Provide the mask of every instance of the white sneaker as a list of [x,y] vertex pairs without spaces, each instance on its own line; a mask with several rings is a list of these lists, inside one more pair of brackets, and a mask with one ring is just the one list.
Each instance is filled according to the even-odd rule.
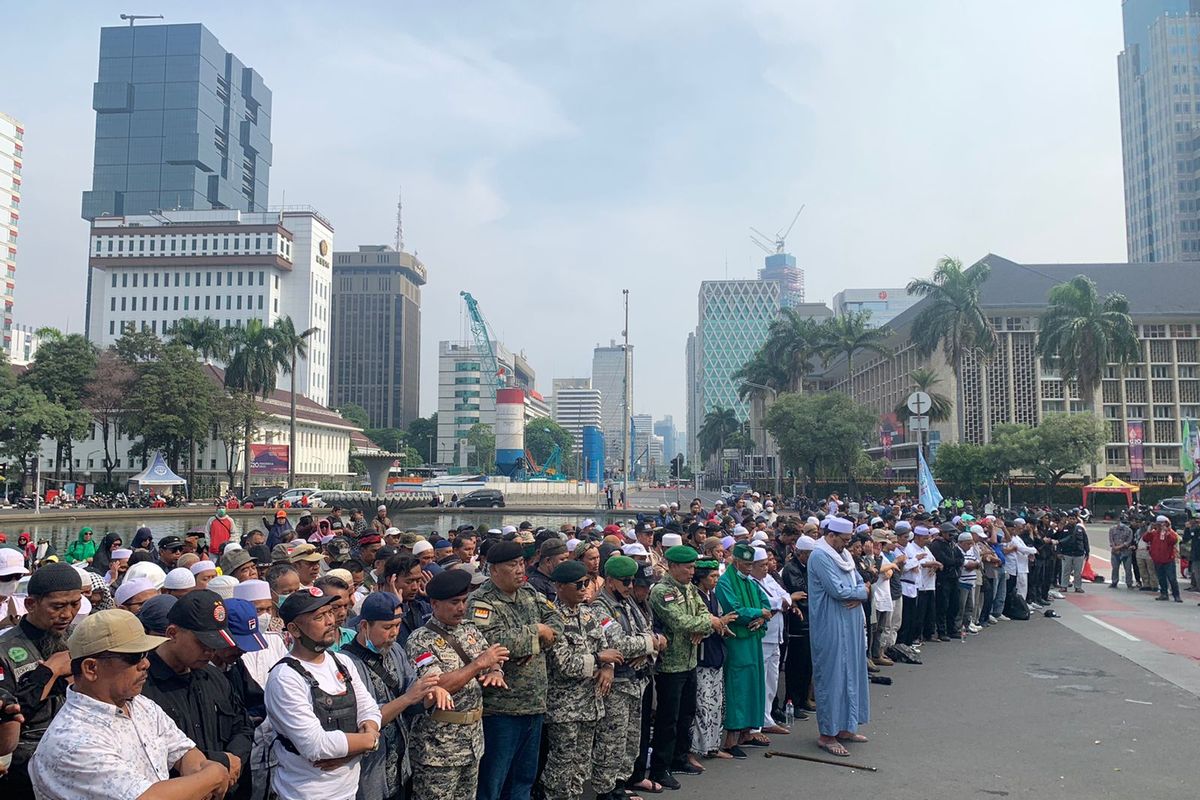
[[1030,608],[1037,610],[1043,610],[1045,607],[1039,603],[1033,602],[1028,604]]
[[983,629],[975,624],[970,624],[967,629],[971,633],[978,633]]
[[1000,618],[1006,621],[1012,621],[1014,620],[1010,617],[1002,614]]
[[993,624],[995,624],[1002,620],[993,615],[989,615],[989,621]]
[[1050,597],[1060,600],[1065,599],[1065,595],[1064,595],[1056,590],[1052,590],[1048,593]]

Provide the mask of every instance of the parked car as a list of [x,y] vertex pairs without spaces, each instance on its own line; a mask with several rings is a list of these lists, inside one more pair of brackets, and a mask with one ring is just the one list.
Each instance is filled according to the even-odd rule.
[[249,493],[243,499],[243,505],[248,504],[255,508],[268,507],[280,497],[285,492],[285,487],[279,486],[273,487],[253,487]]
[[1153,514],[1166,516],[1170,521],[1173,528],[1180,529],[1190,518],[1200,515],[1200,504],[1183,497],[1163,498],[1153,509]]
[[320,504],[319,497],[314,500],[313,496],[319,493],[318,487],[303,487],[299,488],[289,489],[282,494],[279,499],[281,503],[286,502],[290,503],[292,507],[298,507],[302,497],[308,497],[310,507],[320,508]]
[[491,508],[500,508],[505,507],[505,500],[502,492],[494,489],[480,489],[471,492],[460,498],[458,505],[462,507]]

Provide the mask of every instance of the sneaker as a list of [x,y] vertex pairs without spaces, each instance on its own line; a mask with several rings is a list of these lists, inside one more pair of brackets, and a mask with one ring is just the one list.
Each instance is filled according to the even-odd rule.
[[1166,601],[1169,599],[1168,596],[1164,595],[1160,595],[1153,598],[1156,601]]
[[1044,606],[1039,603],[1035,602],[1031,602],[1027,604],[1031,609],[1038,610],[1043,610]]
[[938,637],[941,642],[948,642],[952,641],[952,637],[944,634]]
[[1014,620],[1010,617],[1006,615],[1002,614],[1000,619],[1007,621],[1012,621]]
[[1065,595],[1058,591],[1051,591],[1048,593],[1051,598],[1060,600],[1065,599]]
[[891,659],[886,656],[881,656],[874,659],[875,663],[880,666],[893,666],[895,662]]
[[994,615],[989,615],[988,620],[989,624],[995,624],[999,622],[1000,620]]
[[1078,587],[1073,589],[1074,593],[1076,593],[1080,594],[1085,593],[1084,589]]
[[967,625],[968,632],[973,633],[978,633],[983,629],[979,626],[974,624]]
[[1183,602],[1181,598],[1180,597],[1177,597],[1173,598],[1173,601],[1177,603],[1181,603]]

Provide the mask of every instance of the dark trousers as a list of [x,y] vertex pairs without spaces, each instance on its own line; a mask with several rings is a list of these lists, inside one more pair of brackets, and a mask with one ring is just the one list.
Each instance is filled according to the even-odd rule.
[[960,608],[957,575],[954,580],[939,582],[936,587],[936,627],[939,635],[954,636],[958,634],[958,619]]
[[798,709],[807,704],[812,678],[812,666],[810,640],[806,634],[801,636],[792,636],[788,638],[785,666],[785,696]]
[[628,783],[632,785],[640,782],[645,779],[646,775],[651,732],[651,722],[653,714],[655,689],[655,682],[651,679],[646,685],[642,698],[640,721],[640,736],[638,753]]
[[483,717],[485,748],[479,767],[477,800],[528,800],[537,775],[543,715],[493,715]]
[[985,575],[981,587],[980,594],[979,611],[977,621],[977,625],[982,626],[988,621],[996,591],[996,579]]
[[1176,565],[1175,560],[1164,564],[1155,564],[1155,569],[1160,595],[1162,597],[1168,597],[1167,588],[1169,583],[1171,594],[1175,599],[1180,599],[1180,592],[1176,575]]
[[1028,584],[1025,598],[1027,603],[1038,602],[1040,599],[1038,595],[1042,574],[1044,571],[1044,563],[1039,559],[1035,559],[1029,566]]
[[918,591],[916,615],[918,619],[918,636],[925,641],[932,639],[937,635],[936,627],[936,619],[937,615],[935,591],[931,590]]
[[900,629],[897,636],[899,644],[912,645],[919,636],[921,628],[918,616],[918,597],[902,596],[903,614]]
[[695,716],[697,693],[696,673],[694,668],[685,672],[661,673],[655,676],[657,703],[655,712],[650,769],[650,777],[655,780],[665,775],[670,770],[685,767],[690,745],[690,729]]

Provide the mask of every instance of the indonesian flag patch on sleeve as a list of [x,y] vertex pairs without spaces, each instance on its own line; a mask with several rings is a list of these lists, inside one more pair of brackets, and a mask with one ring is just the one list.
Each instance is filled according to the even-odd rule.
[[612,625],[616,624],[616,620],[611,617],[607,617],[602,621],[601,626],[602,630],[608,630]]
[[664,594],[662,599],[664,603],[669,603],[674,601],[678,598],[675,594],[671,593],[672,594]]
[[427,651],[417,656],[414,660],[414,665],[419,669],[423,668],[433,663],[436,659],[432,652]]
[[489,619],[491,614],[491,609],[477,605],[472,612],[472,619],[485,621]]

